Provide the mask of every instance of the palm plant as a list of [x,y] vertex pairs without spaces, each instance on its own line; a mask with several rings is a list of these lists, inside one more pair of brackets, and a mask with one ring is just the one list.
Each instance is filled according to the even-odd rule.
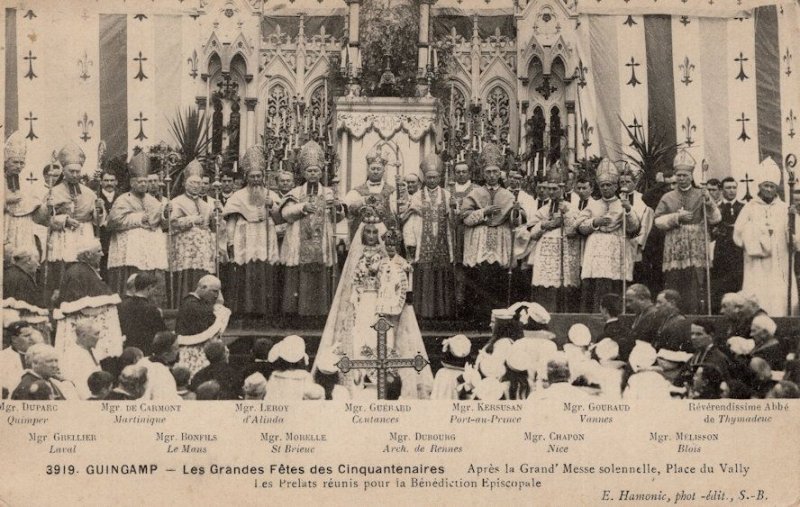
[[651,185],[655,182],[656,174],[671,166],[673,157],[681,144],[667,141],[666,136],[662,131],[651,128],[648,137],[641,133],[639,129],[632,128],[619,116],[620,121],[624,127],[630,141],[629,145],[635,153],[621,151],[620,154],[623,159],[640,167],[644,173],[643,183],[644,187],[639,190],[645,193]]
[[179,110],[170,122],[170,129],[176,143],[177,150],[181,156],[181,162],[171,169],[171,176],[179,189],[182,184],[182,171],[185,166],[194,159],[198,159],[203,162],[211,141],[209,134],[205,113],[200,113],[196,107],[189,107],[183,111]]

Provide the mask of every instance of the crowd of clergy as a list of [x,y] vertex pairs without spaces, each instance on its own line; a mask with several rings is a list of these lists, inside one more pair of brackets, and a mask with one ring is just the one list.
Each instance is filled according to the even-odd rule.
[[[100,171],[88,182],[83,151],[74,143],[63,147],[42,171],[44,186],[35,191],[19,186],[26,156],[24,139],[15,132],[5,145],[3,312],[4,320],[3,389],[19,398],[49,391],[53,397],[101,398],[92,386],[112,386],[108,395],[157,397],[163,383],[169,392],[224,399],[246,396],[245,387],[258,384],[269,399],[271,379],[292,377],[291,385],[319,385],[323,389],[290,388],[293,395],[331,398],[334,382],[302,380],[311,375],[303,339],[293,335],[276,344],[255,342],[252,354],[265,371],[231,371],[226,344],[219,339],[232,315],[269,321],[327,316],[349,241],[336,234],[339,223],[345,220],[352,240],[367,207],[403,238],[400,250],[413,268],[407,299],[421,319],[486,322],[491,314],[495,323],[491,343],[477,351],[463,335],[446,340],[432,398],[518,398],[572,386],[585,393],[633,397],[631,379],[659,376],[668,395],[710,397],[714,394],[746,391],[753,397],[796,392],[791,383],[795,338],[777,333],[774,319],[791,313],[793,272],[790,260],[800,241],[792,234],[798,210],[780,198],[781,170],[769,157],[754,171],[756,196],[742,203],[735,178],[697,182],[693,157],[683,149],[643,195],[638,189],[643,175],[636,167],[603,159],[591,174],[572,171],[557,162],[526,192],[527,175],[504,168],[504,155],[496,145],[485,143],[480,161],[481,182],[470,180],[475,171],[457,160],[448,172],[436,156],[426,157],[417,172],[389,183],[384,176],[387,162],[378,151],[366,154],[367,180],[340,197],[330,182],[324,149],[311,140],[301,148],[298,160],[301,174],[268,175],[263,149],[251,146],[239,162],[240,173],[225,172],[213,182],[200,160],[191,160],[180,173],[177,196],[166,195],[164,181],[146,152],[133,155],[127,166],[128,192],[120,192],[120,175]],[[528,336],[529,332],[549,333],[533,315],[550,313],[607,313],[611,322],[623,313],[637,313],[633,327],[617,336],[592,336],[579,324],[566,336]],[[687,321],[688,316],[721,312],[731,320],[731,329],[714,330],[712,321]],[[536,301],[511,308],[520,330],[498,324],[511,301]],[[173,331],[163,317],[164,308],[178,309]],[[746,324],[739,323],[745,308],[756,308]],[[65,379],[75,389],[61,389],[57,379]],[[209,381],[218,389],[199,389]],[[272,388],[275,397],[287,389]]]

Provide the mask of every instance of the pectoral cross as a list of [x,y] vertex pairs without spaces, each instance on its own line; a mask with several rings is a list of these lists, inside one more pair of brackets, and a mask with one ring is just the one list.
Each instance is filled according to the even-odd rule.
[[387,333],[393,327],[385,317],[381,316],[372,328],[377,331],[377,351],[375,359],[351,360],[345,355],[336,364],[340,371],[345,374],[354,369],[376,370],[377,376],[377,383],[378,399],[386,399],[386,383],[388,374],[393,370],[401,368],[414,368],[419,374],[429,364],[428,360],[418,352],[414,358],[388,358]]

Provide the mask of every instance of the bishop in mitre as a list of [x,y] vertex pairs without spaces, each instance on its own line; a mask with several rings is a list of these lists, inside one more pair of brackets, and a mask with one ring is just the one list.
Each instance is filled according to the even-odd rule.
[[167,221],[165,206],[155,197],[148,193],[148,176],[150,168],[150,159],[145,153],[141,152],[132,158],[129,164],[130,184],[131,190],[115,199],[108,217],[106,227],[111,234],[108,263],[108,283],[118,294],[124,294],[126,281],[134,273],[141,271],[151,271],[155,273],[161,285],[164,286],[164,273],[168,268],[166,243],[163,237],[162,227]]
[[19,178],[21,171],[25,168],[26,156],[26,147],[24,138],[19,132],[15,132],[6,140],[4,152],[4,168],[6,181],[4,207],[4,238],[3,242],[6,248],[11,247],[25,251],[38,250],[41,255],[41,247],[36,243],[34,214],[42,203],[29,192],[26,196],[21,190]]
[[228,248],[235,267],[233,299],[230,303],[233,313],[240,315],[274,316],[279,310],[279,247],[275,223],[279,202],[279,196],[265,185],[265,173],[266,161],[261,146],[251,146],[246,152],[241,161],[241,166],[247,186],[235,192],[228,198],[222,213],[227,225]]
[[336,288],[334,271],[337,264],[335,244],[335,225],[344,218],[344,207],[337,201],[333,189],[324,185],[321,180],[325,166],[325,153],[318,143],[309,140],[300,150],[299,163],[305,179],[305,183],[292,189],[285,197],[280,207],[280,215],[288,223],[281,254],[281,259],[286,268],[283,298],[283,312],[290,315],[309,316],[327,316]]

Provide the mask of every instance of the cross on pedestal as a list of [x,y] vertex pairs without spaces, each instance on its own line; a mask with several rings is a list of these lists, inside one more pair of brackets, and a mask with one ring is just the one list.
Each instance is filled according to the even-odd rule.
[[748,173],[745,173],[745,178],[739,181],[745,184],[746,189],[746,193],[744,197],[744,200],[749,202],[753,198],[750,192],[749,184],[754,181],[752,178],[750,178]]
[[372,327],[377,333],[377,351],[375,359],[351,360],[345,355],[336,364],[340,371],[345,374],[354,369],[377,370],[377,383],[378,399],[386,399],[386,386],[387,376],[390,371],[402,368],[412,368],[419,373],[429,364],[428,360],[418,352],[414,358],[388,358],[387,333],[394,326],[382,315]]

